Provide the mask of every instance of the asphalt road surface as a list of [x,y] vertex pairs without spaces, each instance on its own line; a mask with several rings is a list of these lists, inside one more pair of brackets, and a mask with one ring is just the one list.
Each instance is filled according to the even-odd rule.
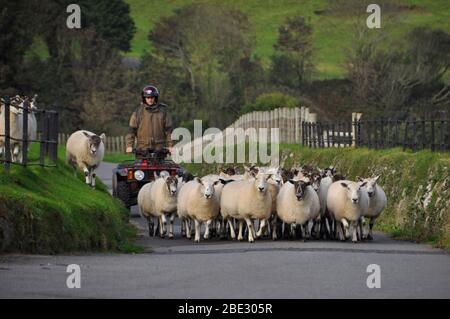
[[[270,240],[259,240],[252,244],[245,242],[213,240],[202,241],[199,245],[180,237],[179,226],[175,228],[177,237],[173,240],[147,237],[146,225],[133,207],[131,220],[139,229],[140,235],[137,243],[145,247],[145,252],[141,254],[76,254],[52,256],[14,254],[0,256],[0,298],[233,298],[450,298],[450,257],[443,251],[426,245],[395,241],[380,233],[376,233],[374,241],[355,244],[349,242],[311,241],[305,242],[282,240],[274,242]],[[80,288],[68,289],[66,282],[68,278],[67,265],[76,264],[80,267]],[[107,184],[111,184],[111,170],[114,165],[103,163],[98,174]],[[379,266],[380,281],[376,280],[377,270],[368,272],[374,264]],[[380,284],[379,288],[369,288],[367,282]]]

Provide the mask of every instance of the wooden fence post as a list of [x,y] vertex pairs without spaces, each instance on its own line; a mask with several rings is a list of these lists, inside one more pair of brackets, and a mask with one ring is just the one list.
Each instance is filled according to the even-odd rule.
[[24,166],[27,166],[28,158],[28,126],[29,106],[29,101],[25,100],[23,104],[22,114],[23,118],[22,125],[22,163],[20,163]]
[[441,113],[440,130],[440,150],[441,152],[445,151],[445,144],[444,129],[445,123],[444,119],[444,115],[445,114]]
[[427,140],[426,135],[426,122],[425,118],[422,118],[421,121],[421,131],[422,149],[426,149]]
[[431,150],[434,151],[435,151],[435,122],[434,118],[432,119],[431,120]]
[[408,134],[408,129],[409,121],[407,120],[406,119],[405,124],[404,138],[403,145],[403,151],[406,150],[407,146]]
[[4,140],[5,138],[4,147],[5,152],[4,157],[5,155],[4,167],[6,172],[9,172],[10,168],[11,157],[10,140],[10,100],[8,96],[5,96],[4,99],[5,106],[4,109],[5,114],[4,118],[5,122],[3,123],[5,128],[4,133]]

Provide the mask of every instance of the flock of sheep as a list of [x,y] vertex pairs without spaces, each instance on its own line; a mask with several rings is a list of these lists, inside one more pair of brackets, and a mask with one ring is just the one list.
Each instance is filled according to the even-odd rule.
[[[332,167],[322,170],[306,165],[301,167],[290,169],[267,167],[245,167],[245,173],[241,175],[237,174],[234,168],[229,168],[217,174],[212,174],[199,178],[187,173],[180,177],[171,176],[164,171],[151,182],[143,186],[138,195],[138,205],[140,214],[148,220],[149,232],[150,236],[155,236],[158,231],[162,238],[166,233],[169,220],[168,238],[174,238],[173,225],[176,216],[181,220],[182,235],[190,239],[194,228],[194,241],[200,243],[201,233],[201,225],[205,224],[203,238],[207,239],[214,235],[241,240],[247,235],[249,243],[265,235],[274,240],[280,237],[300,238],[304,239],[321,238],[345,240],[351,237],[353,242],[364,239],[373,239],[372,230],[375,221],[386,207],[387,199],[382,187],[377,183],[379,176],[368,178],[359,178],[355,181],[347,180]],[[369,220],[369,230],[363,228],[364,217]]]
[[[140,214],[148,220],[149,234],[154,237],[158,230],[161,237],[165,237],[168,219],[169,221],[168,238],[174,238],[173,222],[176,216],[181,219],[182,235],[190,239],[194,231],[194,242],[200,242],[201,224],[205,225],[203,238],[207,239],[215,235],[241,240],[247,235],[249,243],[265,235],[275,240],[280,237],[303,238],[323,238],[343,240],[351,238],[353,242],[364,239],[373,239],[372,230],[374,223],[386,207],[387,199],[382,187],[377,183],[379,176],[368,178],[359,178],[355,181],[346,180],[333,166],[322,170],[306,165],[290,170],[278,167],[245,167],[245,174],[236,174],[235,168],[231,168],[199,178],[187,173],[179,177],[170,176],[168,172],[163,171],[151,182],[142,187],[138,195],[138,205]],[[99,136],[89,131],[81,130],[70,135],[66,145],[66,159],[74,168],[78,166],[84,172],[87,184],[95,188],[95,171],[103,159],[105,133]],[[26,97],[16,96],[11,100],[10,119],[11,152],[13,161],[21,161],[21,140],[23,136],[23,107]],[[37,126],[35,114],[36,96],[30,102],[30,112],[28,118],[28,140],[36,140]],[[2,104],[0,111],[0,156],[5,153],[4,133],[5,112]],[[363,221],[366,217],[369,221],[368,231],[363,229]]]
[[[10,133],[9,131],[10,139],[10,146],[11,160],[19,164],[22,160],[23,149],[22,151],[23,127],[23,110],[24,104],[27,99],[30,101],[29,107],[29,111],[27,119],[28,124],[27,135],[29,142],[36,140],[37,136],[37,131],[36,108],[37,110],[36,102],[37,94],[31,100],[29,97],[17,95],[10,100]],[[0,157],[3,157],[5,153],[5,107],[3,99],[0,108]]]

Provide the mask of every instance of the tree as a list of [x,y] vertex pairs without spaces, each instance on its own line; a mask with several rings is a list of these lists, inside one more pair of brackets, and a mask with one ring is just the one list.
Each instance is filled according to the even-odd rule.
[[183,87],[187,84],[189,91],[182,92],[185,96],[189,93],[189,98],[192,102],[191,117],[199,116],[208,117],[211,124],[220,127],[231,121],[240,109],[245,90],[244,86],[248,85],[248,76],[244,76],[242,72],[259,69],[252,65],[251,53],[254,43],[254,39],[250,32],[250,26],[247,16],[239,11],[220,6],[194,4],[180,8],[171,16],[163,18],[156,24],[149,36],[155,49],[154,54],[177,74],[179,85]]
[[95,27],[96,32],[111,45],[111,47],[124,51],[130,51],[130,43],[136,30],[134,22],[130,15],[130,11],[129,4],[121,0],[98,0],[94,1],[90,0],[78,0],[85,23],[84,27]]
[[379,114],[400,116],[404,117],[411,113],[431,112],[431,108],[450,106],[449,87],[443,83],[443,77],[449,68],[450,64],[450,35],[441,30],[431,30],[423,28],[415,28],[405,36],[405,44],[394,49],[392,47],[388,50],[373,45],[361,44],[349,61],[348,67],[349,77],[353,84],[356,102],[365,107],[365,112],[371,115]]
[[17,93],[18,89],[14,78],[17,73],[19,68],[23,61],[23,56],[25,52],[29,47],[33,41],[33,37],[28,34],[32,27],[28,20],[28,16],[30,12],[23,1],[5,0],[0,0],[0,83],[0,90],[2,94],[13,94]]
[[271,80],[279,84],[301,89],[304,84],[310,80],[314,70],[314,66],[312,61],[313,53],[312,37],[313,33],[312,25],[307,23],[303,17],[298,16],[288,18],[285,24],[279,27],[277,43],[274,45],[275,53],[272,59]]

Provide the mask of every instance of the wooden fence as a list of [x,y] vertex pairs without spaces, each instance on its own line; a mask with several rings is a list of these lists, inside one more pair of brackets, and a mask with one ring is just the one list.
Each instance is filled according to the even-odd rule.
[[[302,135],[301,125],[302,121],[313,122],[317,121],[317,115],[314,113],[310,113],[309,108],[303,106],[299,108],[279,108],[271,111],[259,112],[253,112],[242,115],[233,123],[228,128],[241,128],[245,130],[251,128],[255,128],[258,135],[261,128],[279,128],[279,141],[282,143],[300,143],[302,139]],[[108,137],[107,135],[105,145],[105,151],[108,153],[123,153],[126,147],[125,136]],[[70,134],[60,133],[58,139],[60,145],[65,145]],[[192,147],[197,143],[206,143],[211,141],[202,137],[189,143]]]

